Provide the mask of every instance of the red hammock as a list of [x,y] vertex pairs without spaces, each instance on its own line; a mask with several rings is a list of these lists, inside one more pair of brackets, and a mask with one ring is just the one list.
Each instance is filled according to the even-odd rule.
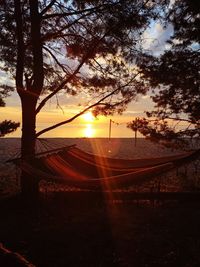
[[30,175],[34,176],[38,179],[42,179],[64,183],[70,186],[74,186],[85,189],[100,189],[107,190],[125,187],[132,185],[137,185],[163,174],[194,159],[199,156],[199,150],[194,152],[188,152],[180,155],[162,158],[126,160],[124,159],[114,159],[92,155],[85,152],[75,147],[71,147],[50,155],[43,156],[39,158],[32,158],[25,160],[19,160],[14,162]]

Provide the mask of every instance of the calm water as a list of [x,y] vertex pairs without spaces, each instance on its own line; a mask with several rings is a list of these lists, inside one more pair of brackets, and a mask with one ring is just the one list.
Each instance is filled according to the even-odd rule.
[[[91,152],[97,154],[101,154],[112,157],[131,158],[156,157],[178,153],[180,151],[174,151],[170,149],[165,148],[162,146],[142,138],[137,139],[136,147],[135,144],[135,140],[132,138],[114,138],[110,140],[106,138],[49,138],[45,139],[41,139],[40,141],[37,141],[37,152],[49,150],[57,147],[61,147],[69,145],[76,144],[80,148],[88,152]],[[20,154],[20,138],[0,138],[0,165],[4,164],[5,160],[12,158]]]

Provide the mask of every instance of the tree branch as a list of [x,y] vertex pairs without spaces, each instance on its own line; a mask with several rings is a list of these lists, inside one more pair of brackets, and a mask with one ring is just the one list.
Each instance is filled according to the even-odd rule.
[[[76,15],[82,14],[86,12],[90,12],[88,13],[90,14],[94,12],[101,11],[101,12],[105,9],[109,7],[112,7],[118,5],[122,0],[119,1],[115,3],[107,4],[102,4],[95,7],[88,8],[80,10],[69,12],[58,13],[50,14],[43,16],[42,20],[43,19],[47,19],[56,17],[60,17]],[[41,13],[42,16],[45,12],[46,13],[45,9],[49,9],[48,5]],[[51,2],[55,2],[57,1],[53,1]],[[51,7],[54,3],[50,6]],[[49,6],[51,4],[50,2]]]
[[56,0],[52,0],[40,13],[41,17],[43,15],[55,4]]
[[51,51],[50,49],[45,46],[42,47],[51,55],[51,56],[59,67],[60,67],[66,74],[67,70],[64,66],[64,65],[61,64],[56,57]]
[[45,36],[43,36],[42,40],[45,41],[50,39],[57,38],[57,36],[58,36],[65,30],[71,27],[75,24],[79,22],[82,19],[86,17],[91,14],[92,14],[92,12],[90,13],[84,14],[78,18],[68,24],[67,24],[64,26],[59,30],[55,33],[52,33],[48,35],[48,34]]
[[71,122],[89,110],[94,107],[100,105],[108,105],[108,103],[103,103],[104,99],[105,100],[116,93],[118,91],[122,89],[131,84],[134,79],[141,73],[139,71],[136,75],[125,84],[121,86],[120,86],[105,96],[100,99],[100,100],[93,104],[92,104],[74,116],[69,119],[66,120],[51,126],[44,129],[40,131],[36,134],[36,138],[37,137],[43,134],[60,126]]
[[74,72],[62,82],[61,83],[56,89],[45,98],[43,99],[39,105],[36,110],[36,114],[39,113],[39,112],[50,98],[51,98],[62,89],[64,85],[65,85],[72,80],[79,71],[86,61],[90,56],[90,55],[96,48],[101,41],[106,35],[108,33],[105,33],[100,39],[96,41],[91,49],[87,53],[83,58],[81,62]]
[[[112,6],[112,7],[117,5],[123,0],[119,0],[119,1],[115,3],[110,5],[106,4],[105,5],[101,5],[95,8],[87,9],[86,9],[83,11],[85,12],[80,12],[81,16],[76,19],[68,24],[67,24],[58,31],[56,33],[44,36],[42,39],[44,41],[49,39],[56,38],[58,36],[65,30],[77,23],[82,19],[83,19],[88,16],[94,13],[94,10],[99,8],[103,7],[107,8],[106,7]],[[65,13],[63,13],[62,13],[59,15],[63,18]],[[67,14],[69,15],[69,13],[66,13]],[[57,15],[59,14],[57,13],[56,13]],[[86,12],[88,13],[83,13]],[[54,15],[53,13],[52,16]],[[49,16],[51,16],[50,14]]]
[[117,91],[121,89],[119,88],[116,89],[101,99],[95,103],[89,106],[69,119],[66,120],[54,125],[42,130],[36,134],[36,138],[37,137],[43,134],[44,133],[54,129],[60,126],[71,122],[86,112],[90,109],[98,105],[107,105],[106,103],[102,103],[102,101],[103,101],[107,98],[113,94]]
[[168,119],[172,120],[179,121],[187,122],[191,124],[197,124],[197,122],[192,121],[192,120],[180,118],[172,117],[167,117],[163,119]]
[[108,5],[101,5],[96,7],[95,7],[82,10],[80,10],[72,12],[67,12],[59,13],[49,14],[42,17],[42,19],[48,19],[56,17],[65,17],[63,16],[67,17],[65,16],[77,15],[82,14],[86,12],[92,12],[96,11],[95,12],[102,7],[110,6]]
[[15,14],[16,27],[17,43],[17,52],[16,79],[16,88],[19,95],[20,97],[24,90],[23,81],[24,62],[24,49],[23,30],[23,24],[22,17],[21,4],[19,0],[15,0],[14,2]]
[[67,120],[66,120],[54,125],[42,130],[36,134],[36,137],[40,136],[40,135],[44,134],[44,133],[54,129],[60,126],[71,122],[86,112],[90,109],[98,105],[107,105],[104,103],[96,103],[86,108],[74,116]]
[[60,91],[63,87],[65,85],[72,80],[79,71],[84,64],[87,58],[83,58],[83,59],[79,65],[73,73],[62,82],[60,84],[57,88],[46,97],[43,99],[39,105],[36,110],[36,114],[38,114],[42,108],[43,108],[47,101]]

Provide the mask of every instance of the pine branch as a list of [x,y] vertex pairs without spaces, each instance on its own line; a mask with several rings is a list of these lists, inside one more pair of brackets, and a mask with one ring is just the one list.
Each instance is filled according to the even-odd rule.
[[83,59],[74,72],[60,83],[55,90],[48,95],[48,96],[43,99],[39,105],[36,110],[36,113],[37,115],[44,106],[49,99],[50,99],[62,89],[66,84],[72,80],[79,71],[84,64],[87,58],[83,58]]
[[89,106],[69,119],[66,120],[52,126],[48,127],[47,128],[42,130],[36,134],[36,138],[37,137],[43,134],[44,133],[54,129],[60,126],[71,122],[89,110],[96,106],[101,105],[107,105],[107,103],[101,103],[110,96],[112,95],[119,90],[121,89],[119,88],[118,88],[116,89],[101,99],[95,103]]
[[103,97],[95,103],[90,105],[80,112],[74,116],[69,119],[66,120],[51,126],[44,129],[40,131],[36,134],[36,138],[37,137],[45,133],[58,127],[71,122],[75,120],[77,118],[82,115],[89,110],[96,106],[103,105],[108,105],[108,103],[104,103],[103,101],[105,100],[116,93],[117,92],[130,85],[135,78],[141,73],[139,72],[135,75],[134,75],[132,79],[131,79],[125,84],[121,86],[120,86],[105,96]]
[[56,0],[52,0],[40,13],[41,17],[42,16],[47,12],[48,12],[49,9],[55,4]]
[[16,88],[19,95],[21,96],[21,95],[24,90],[23,81],[24,63],[25,52],[24,45],[23,26],[23,21],[22,17],[21,4],[19,0],[15,0],[14,2],[15,14],[16,30],[17,44],[17,53],[16,72]]
[[58,17],[64,17],[69,16],[78,15],[82,14],[86,12],[91,12],[88,14],[92,14],[90,13],[93,12],[91,13],[96,12],[102,7],[106,7],[110,5],[99,5],[99,6],[91,8],[83,9],[85,10],[80,10],[72,12],[67,12],[59,13],[49,14],[42,17],[42,19],[48,19]]
[[64,65],[60,63],[56,57],[51,51],[50,49],[45,46],[42,47],[49,53],[56,63],[63,71],[64,72],[65,72],[66,74],[67,70],[64,66]]
[[195,122],[189,119],[179,118],[174,117],[170,117],[166,116],[167,117],[163,119],[168,119],[172,120],[179,121],[187,122],[191,124],[197,124],[197,122]]
[[[115,3],[107,4],[102,4],[95,7],[88,8],[80,10],[70,12],[66,12],[50,14],[43,16],[42,19],[48,19],[52,18],[59,17],[78,15],[82,14],[86,12],[90,12],[88,13],[91,14],[95,12],[100,12],[104,11],[104,9],[118,5],[118,4],[123,1],[121,0]],[[45,14],[46,12],[54,3],[52,4],[50,3],[41,13],[41,15]],[[55,0],[51,2],[56,2]],[[65,8],[64,6],[63,8]]]
[[90,55],[96,48],[102,40],[106,35],[108,33],[105,33],[100,39],[95,42],[93,47],[87,53],[83,58],[81,62],[73,73],[69,76],[62,82],[60,84],[56,89],[45,98],[43,99],[39,105],[36,110],[36,113],[37,115],[44,106],[49,99],[50,99],[62,89],[66,84],[72,80],[79,71],[81,68],[85,63],[90,56]]

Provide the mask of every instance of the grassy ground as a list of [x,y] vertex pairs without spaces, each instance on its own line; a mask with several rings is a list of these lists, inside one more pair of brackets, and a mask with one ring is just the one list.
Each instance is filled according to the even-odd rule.
[[[127,266],[136,267],[195,267],[200,266],[200,232],[199,228],[200,222],[200,203],[189,202],[167,202],[154,206],[149,202],[141,203],[108,203],[94,197],[79,198],[76,191],[75,197],[66,193],[47,195],[41,199],[38,205],[31,206],[23,202],[16,198],[0,202],[1,217],[0,220],[0,240],[5,246],[13,251],[17,251],[38,267],[123,267]],[[0,261],[0,266],[3,266]]]

